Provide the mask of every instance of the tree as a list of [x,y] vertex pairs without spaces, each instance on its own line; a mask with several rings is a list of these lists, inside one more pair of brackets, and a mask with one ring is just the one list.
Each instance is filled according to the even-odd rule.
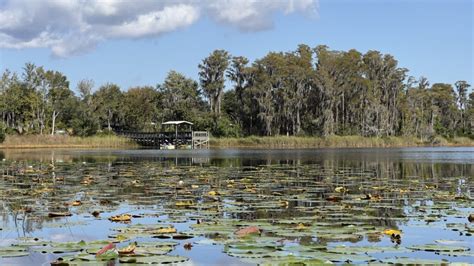
[[93,135],[97,131],[99,122],[97,116],[94,111],[93,99],[92,90],[94,86],[94,82],[91,80],[80,80],[77,86],[77,90],[79,93],[79,99],[77,99],[75,106],[74,113],[71,118],[71,122],[70,123],[73,130],[74,134],[81,136],[88,136]]
[[[231,116],[234,120],[241,128],[246,123],[251,111],[248,107],[250,103],[249,102],[246,93],[251,84],[250,84],[252,72],[251,69],[247,65],[250,61],[246,58],[241,56],[237,56],[232,58],[231,65],[227,72],[227,76],[234,84],[234,90],[235,102],[231,103],[230,101],[227,103],[232,104],[233,108],[232,110],[228,109],[225,111],[228,113],[230,112],[235,113]],[[246,126],[251,126],[251,122],[250,124]]]
[[470,86],[466,81],[457,81],[455,84],[457,91],[457,103],[458,103],[461,115],[461,119],[460,117],[462,127],[461,130],[462,134],[468,133],[467,132],[467,128],[466,111],[466,107],[468,100],[467,95],[467,91]]
[[284,85],[284,78],[286,69],[284,64],[285,60],[283,53],[270,53],[262,59],[256,61],[253,66],[253,72],[251,94],[257,105],[257,118],[263,123],[263,134],[269,136],[273,135],[273,124],[277,115],[276,94],[282,90]]
[[468,136],[469,135],[472,138],[474,138],[474,91],[469,94],[469,98],[466,107],[466,118],[467,124],[466,122]]
[[[69,88],[67,77],[60,72],[27,63],[20,74],[5,70],[0,78],[0,114],[7,133],[34,134],[50,131],[52,135],[57,127],[66,128],[76,135],[88,136],[103,128],[111,129],[156,130],[156,125],[166,120],[187,120],[193,122],[196,129],[209,130],[216,136],[265,135],[356,135],[381,137],[390,136],[417,136],[423,141],[432,140],[436,135],[474,137],[474,94],[469,92],[469,83],[461,80],[452,85],[443,83],[431,84],[426,77],[415,78],[408,75],[408,70],[399,66],[397,60],[391,55],[372,50],[363,54],[356,50],[340,51],[321,45],[314,48],[301,44],[294,50],[286,52],[271,52],[251,62],[243,56],[231,57],[225,50],[215,50],[199,64],[199,83],[175,71],[170,71],[163,83],[153,87],[133,87],[123,93],[116,84],[107,83],[92,94],[93,80],[83,80],[78,83],[76,96]],[[224,91],[226,77],[233,88]]]
[[46,72],[41,66],[36,70],[36,74],[39,79],[39,83],[37,89],[37,95],[38,99],[36,109],[36,114],[39,126],[40,135],[42,135],[46,128],[47,121],[46,121],[49,114],[50,109],[49,102],[49,85],[48,81],[45,76]]
[[97,112],[101,126],[105,123],[109,132],[112,131],[112,125],[119,126],[122,114],[122,107],[123,95],[118,85],[110,83],[107,83],[99,88],[93,95],[93,103],[95,112]]
[[61,113],[67,106],[65,103],[68,99],[73,96],[73,92],[69,88],[69,82],[66,77],[61,73],[57,71],[47,71],[45,74],[45,78],[49,88],[48,93],[49,102],[51,109],[51,135],[54,135],[55,132],[56,120]]
[[319,131],[322,136],[327,136],[335,133],[334,107],[337,103],[336,90],[337,65],[335,60],[340,56],[338,52],[329,51],[327,46],[317,46],[314,50],[317,60],[315,82],[316,87],[311,96],[313,102],[317,102],[319,104],[311,106],[312,112],[316,118]]
[[312,88],[314,81],[314,72],[312,68],[312,52],[310,47],[305,45],[299,45],[297,51],[286,54],[288,76],[286,80],[286,84],[288,99],[288,108],[284,108],[288,110],[286,119],[287,121],[287,125],[285,129],[286,133],[296,135],[300,133],[301,129],[301,117],[305,102],[304,100],[308,92]]
[[230,56],[228,52],[224,50],[215,50],[206,58],[202,62],[199,66],[199,74],[201,86],[206,97],[208,98],[211,112],[216,116],[220,116],[221,108],[221,100],[223,92],[225,80],[225,73],[227,68],[229,64]]
[[123,94],[123,104],[122,102],[123,113],[124,127],[135,130],[151,130],[155,128],[155,125],[158,120],[159,114],[158,105],[160,101],[160,96],[156,89],[149,86],[143,87],[133,87]]
[[77,86],[77,91],[79,91],[79,96],[81,100],[82,101],[88,106],[92,106],[92,90],[94,86],[94,84],[93,80],[90,80],[84,79],[80,81],[79,82]]
[[175,71],[170,71],[165,79],[164,83],[158,87],[158,90],[161,95],[161,107],[163,111],[163,120],[183,120],[194,121],[199,114],[204,110],[204,103],[201,98],[197,82],[191,79],[186,77],[182,74]]
[[0,122],[0,143],[3,143],[5,141],[6,135],[6,128],[3,122]]
[[370,97],[368,117],[367,121],[366,134],[379,136],[386,135],[394,135],[398,132],[397,128],[400,115],[397,107],[397,103],[404,88],[404,81],[406,78],[406,69],[398,68],[398,62],[390,55],[383,55],[376,51],[369,51],[363,56],[363,60],[365,67],[364,73],[367,79],[369,97]]
[[458,110],[456,104],[456,96],[453,87],[449,84],[437,83],[432,85],[431,92],[431,97],[433,104],[432,120],[433,126],[436,132],[441,135],[448,137],[453,137],[455,132],[457,122]]
[[8,87],[4,92],[4,119],[6,126],[14,130],[19,134],[23,134],[34,128],[35,112],[34,106],[36,106],[37,97],[35,92],[32,88],[28,88],[26,84],[17,79],[16,75],[12,75]]

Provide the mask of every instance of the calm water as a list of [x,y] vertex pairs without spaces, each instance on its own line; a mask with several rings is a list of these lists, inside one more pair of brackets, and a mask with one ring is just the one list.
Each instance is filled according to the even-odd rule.
[[[0,150],[0,170],[3,174],[0,186],[0,265],[48,265],[59,257],[76,258],[71,264],[78,263],[77,254],[94,254],[93,249],[102,246],[96,240],[116,241],[121,248],[134,241],[139,243],[176,242],[165,253],[182,256],[175,260],[187,265],[236,265],[295,260],[319,259],[336,263],[408,262],[412,259],[473,263],[474,223],[469,223],[467,217],[474,212],[474,148],[455,148],[349,149],[253,150],[237,150],[233,149],[181,151],[132,150]],[[241,238],[235,231],[254,225],[261,230],[261,234]],[[125,213],[134,215],[130,223],[115,223],[108,220],[110,216]],[[57,243],[86,240],[85,247],[79,250],[66,249]],[[175,227],[177,233],[157,234],[150,229]],[[384,233],[386,229],[401,230],[400,241]],[[20,245],[17,255],[29,255],[11,257],[7,256],[10,245]],[[54,218],[47,217],[51,212],[70,212],[73,216]],[[87,258],[80,263],[98,263],[93,256]],[[102,264],[115,265],[122,264],[116,259]],[[81,200],[81,206],[70,206],[74,200]],[[194,246],[189,250],[184,248],[186,242]],[[91,214],[94,210],[101,213],[97,218]],[[144,251],[144,256],[159,258]],[[36,247],[34,241],[42,242]]]

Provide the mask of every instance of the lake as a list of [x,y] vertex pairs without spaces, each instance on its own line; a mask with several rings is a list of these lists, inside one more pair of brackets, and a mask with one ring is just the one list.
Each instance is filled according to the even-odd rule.
[[[474,224],[467,220],[474,211],[474,148],[430,148],[250,150],[231,149],[213,150],[6,150],[0,151],[2,177],[0,181],[0,265],[100,265],[124,265],[153,263],[157,262],[184,265],[286,265],[297,262],[314,265],[324,263],[351,264],[383,263],[388,264],[474,262]],[[95,255],[111,241],[116,247],[99,256]],[[128,245],[134,252],[126,255]]]

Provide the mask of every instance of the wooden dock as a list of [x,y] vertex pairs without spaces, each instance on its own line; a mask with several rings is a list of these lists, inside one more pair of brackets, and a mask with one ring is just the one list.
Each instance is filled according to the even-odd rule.
[[132,140],[143,146],[156,147],[161,149],[165,149],[171,147],[178,149],[182,148],[187,149],[205,149],[209,148],[209,133],[206,131],[196,131],[178,132],[176,135],[176,132],[146,132],[124,131],[120,131],[115,133],[120,136],[123,136]]

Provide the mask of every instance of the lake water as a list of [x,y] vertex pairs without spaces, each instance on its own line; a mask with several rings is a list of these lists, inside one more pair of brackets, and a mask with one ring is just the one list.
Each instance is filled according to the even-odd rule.
[[[223,149],[219,150],[1,150],[0,172],[0,265],[49,265],[60,258],[65,265],[122,265],[157,262],[191,265],[224,265],[287,264],[291,262],[320,263],[436,263],[457,262],[474,263],[474,223],[469,222],[467,217],[474,212],[474,148],[450,148],[336,149],[259,150]],[[111,250],[103,257],[94,255],[109,242],[115,242],[118,250],[137,242],[135,254],[119,256]],[[124,222],[109,221],[110,216],[130,214],[132,220]],[[60,214],[71,214],[64,217],[49,217]],[[245,234],[251,228],[258,233]]]

